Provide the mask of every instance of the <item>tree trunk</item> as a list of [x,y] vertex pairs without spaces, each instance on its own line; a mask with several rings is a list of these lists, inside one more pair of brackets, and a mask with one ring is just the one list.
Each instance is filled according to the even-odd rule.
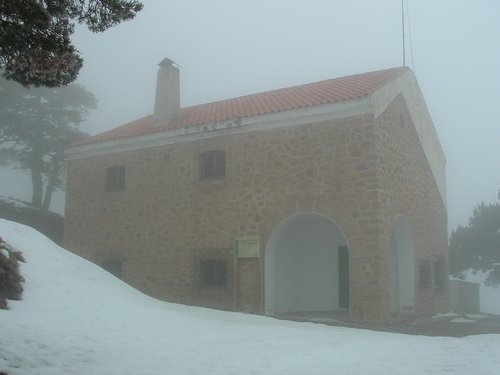
[[42,166],[43,161],[42,160],[43,124],[43,113],[42,97],[39,98],[37,113],[37,123],[35,127],[34,141],[31,156],[30,165],[33,189],[31,206],[41,209],[42,207],[43,185]]
[[45,213],[48,213],[50,207],[52,195],[55,190],[56,181],[57,179],[58,171],[52,171],[51,175],[49,176],[49,180],[46,188],[42,207],[42,211]]
[[42,174],[41,170],[41,166],[39,164],[36,160],[32,160],[31,167],[31,173],[33,189],[31,205],[36,208],[42,208],[43,183]]
[[51,183],[49,183],[45,191],[44,199],[43,201],[42,210],[44,213],[48,213],[50,206],[51,202],[51,198],[54,191],[54,185]]

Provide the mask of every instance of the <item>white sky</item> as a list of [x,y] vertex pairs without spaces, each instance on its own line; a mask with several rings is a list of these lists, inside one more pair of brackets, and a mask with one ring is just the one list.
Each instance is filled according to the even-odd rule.
[[[230,0],[176,0],[160,1],[146,0],[144,10],[133,20],[100,34],[93,34],[80,27],[73,40],[85,59],[84,66],[78,81],[95,94],[99,102],[98,108],[88,118],[82,129],[93,134],[112,128],[152,112],[153,108],[157,65],[165,56],[173,60],[181,67],[181,105],[186,106],[299,84],[402,65],[401,0],[253,0],[249,2]],[[500,2],[492,0],[408,0],[406,36],[407,65],[412,67],[422,90],[448,160],[447,170],[449,229],[466,223],[475,205],[481,201],[496,203],[500,181]],[[18,185],[29,185],[29,180],[20,176],[19,180],[2,183],[0,193],[29,198]],[[60,209],[61,203],[56,202],[55,208]]]

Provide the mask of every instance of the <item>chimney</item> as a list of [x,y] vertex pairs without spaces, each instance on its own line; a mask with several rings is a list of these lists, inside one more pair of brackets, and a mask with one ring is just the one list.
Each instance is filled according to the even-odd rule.
[[180,94],[179,71],[178,66],[171,60],[166,58],[159,63],[159,68],[157,77],[156,93],[154,111],[154,127],[166,125],[173,120],[179,115],[180,107]]

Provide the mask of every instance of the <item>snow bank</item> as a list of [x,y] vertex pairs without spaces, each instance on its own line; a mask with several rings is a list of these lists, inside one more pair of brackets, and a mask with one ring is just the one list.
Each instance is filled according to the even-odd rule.
[[16,249],[22,251],[27,261],[21,268],[26,280],[23,301],[10,301],[10,310],[0,310],[0,370],[11,374],[121,374],[287,374],[465,374],[476,373],[497,375],[500,368],[500,335],[484,335],[454,338],[414,336],[326,326],[320,324],[287,322],[259,316],[211,310],[167,303],[145,296],[94,265],[62,249],[31,228],[0,219],[0,235]]

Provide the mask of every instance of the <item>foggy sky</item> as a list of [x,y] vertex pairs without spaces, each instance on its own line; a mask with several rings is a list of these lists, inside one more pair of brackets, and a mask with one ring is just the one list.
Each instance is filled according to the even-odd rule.
[[[268,90],[402,65],[401,0],[395,0],[253,0],[248,2],[229,0],[176,0],[160,1],[146,0],[144,10],[133,20],[100,34],[93,34],[80,26],[73,39],[85,61],[78,82],[94,93],[99,101],[97,110],[90,114],[81,129],[93,134],[101,132],[153,112],[157,65],[165,57],[169,57],[181,67],[181,107]],[[475,205],[481,201],[496,203],[500,182],[500,4],[497,0],[408,0],[406,35],[406,63],[414,70],[447,158],[448,211],[450,228],[466,224]],[[4,179],[7,175],[4,168],[0,193],[28,199],[31,193],[20,190],[20,185],[26,185],[26,178],[8,182]],[[54,208],[61,210],[61,193]]]

